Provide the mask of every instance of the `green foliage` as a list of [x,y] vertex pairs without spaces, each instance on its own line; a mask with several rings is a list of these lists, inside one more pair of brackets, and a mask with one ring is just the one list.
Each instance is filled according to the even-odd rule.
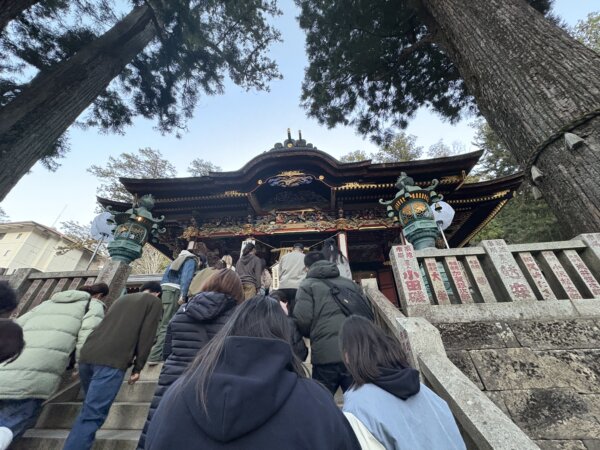
[[464,144],[458,141],[454,141],[451,146],[447,144],[441,139],[438,142],[430,146],[427,152],[427,156],[430,158],[436,158],[447,157],[457,155],[465,152],[466,148]]
[[207,176],[211,172],[218,172],[222,170],[219,166],[217,166],[210,162],[200,158],[197,158],[192,161],[187,169],[187,171],[190,175],[194,177]]
[[105,166],[93,165],[86,170],[99,179],[101,183],[97,191],[98,195],[107,198],[118,201],[131,202],[133,199],[131,195],[123,186],[119,181],[119,177],[130,178],[169,178],[177,176],[177,172],[175,166],[163,157],[162,153],[158,150],[150,148],[140,148],[137,153],[131,153],[125,152],[117,157],[109,157],[107,164]]
[[580,20],[573,29],[572,32],[573,36],[585,45],[597,52],[600,53],[600,12],[594,12],[589,14],[585,20]]
[[[514,196],[492,221],[485,226],[472,241],[472,244],[485,239],[503,239],[512,244],[531,242],[539,242],[568,239],[560,229],[557,219],[544,199],[537,200],[533,198],[530,184],[525,182]],[[474,171],[477,179],[472,181],[484,181],[517,173],[520,169],[515,159],[498,138],[485,121],[479,121],[473,125],[476,127],[475,145],[485,152]]]
[[407,135],[403,132],[399,132],[389,143],[383,145],[373,156],[373,161],[377,163],[397,162],[404,161],[410,161],[420,159],[423,153],[423,147],[417,146],[416,141],[417,137],[413,135]]
[[371,159],[371,156],[367,154],[364,150],[355,150],[351,152],[340,157],[339,160],[341,162],[356,162],[363,161]]
[[[323,0],[295,0],[301,8],[300,25],[306,32],[306,46],[309,62],[303,85],[302,101],[309,115],[330,127],[340,124],[356,126],[361,134],[371,134],[377,142],[385,142],[390,135],[384,131],[390,126],[404,128],[410,119],[420,107],[426,106],[451,121],[457,121],[463,111],[475,111],[475,107],[455,64],[450,60],[436,41],[435,30],[430,29],[421,2],[406,0],[391,1],[379,0],[357,0],[350,2]],[[531,0],[530,4],[543,12],[549,11],[551,0]]]
[[474,145],[480,150],[484,151],[483,155],[475,169],[473,175],[479,176],[480,180],[489,180],[505,176],[511,175],[519,171],[519,165],[515,157],[506,149],[505,145],[501,142],[496,134],[485,120],[480,120],[472,124],[476,131]]
[[353,162],[357,161],[370,160],[374,163],[384,163],[404,161],[410,161],[418,159],[423,155],[423,147],[416,145],[416,136],[400,132],[394,136],[388,144],[382,145],[378,151],[369,155],[362,150],[356,150],[345,155],[339,159],[343,162]]
[[[246,89],[268,89],[268,83],[275,78],[280,78],[276,63],[268,57],[268,48],[272,43],[280,40],[280,33],[267,23],[269,17],[281,14],[274,0],[246,0],[242,2],[211,0],[192,2],[185,0],[155,1],[132,0],[117,4],[112,0],[47,0],[30,7],[9,24],[0,37],[0,108],[18,98],[23,89],[35,75],[49,72],[73,55],[95,44],[99,36],[121,20],[122,13],[134,7],[150,8],[156,33],[155,39],[127,65],[103,93],[96,98],[83,117],[81,125],[97,127],[102,131],[120,133],[138,116],[156,120],[158,130],[164,133],[179,132],[184,129],[200,96],[223,93],[226,77]],[[58,144],[57,149],[48,149],[48,158],[59,156],[66,147]],[[81,76],[92,76],[95,69],[82,67]]]
[[510,244],[552,241],[568,239],[568,236],[564,235],[560,229],[557,219],[543,199],[535,200],[531,192],[531,187],[525,183],[515,194],[515,195],[490,223],[476,236],[472,243],[487,239],[495,239],[500,238],[505,240]]

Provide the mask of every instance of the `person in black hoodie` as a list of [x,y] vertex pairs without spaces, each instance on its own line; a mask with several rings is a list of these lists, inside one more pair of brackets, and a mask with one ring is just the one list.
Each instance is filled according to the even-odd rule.
[[247,243],[244,248],[241,256],[236,265],[236,271],[242,282],[245,298],[246,300],[255,296],[258,292],[261,286],[262,266],[261,260],[256,255],[256,246],[252,243]]
[[199,351],[217,334],[232,314],[236,305],[244,301],[242,284],[236,272],[226,269],[222,269],[217,271],[207,279],[201,287],[201,292],[181,307],[170,322],[165,340],[164,353],[166,360],[162,368],[146,422],[138,443],[138,450],[144,450],[146,435],[149,424],[167,388],[179,378],[194,359]]
[[146,450],[191,450],[195,449],[234,450],[258,449],[263,450],[360,450],[360,446],[349,424],[327,390],[315,381],[308,379],[300,362],[293,354],[288,340],[290,335],[289,322],[278,302],[268,297],[258,296],[242,303],[215,337],[199,354],[187,372],[166,393],[154,415],[147,432]]
[[339,335],[341,352],[344,356],[344,361],[354,381],[352,386],[344,395],[344,412],[359,420],[377,440],[388,450],[465,450],[465,445],[448,405],[430,389],[424,385],[420,384],[418,371],[408,366],[398,341],[368,320],[358,316],[350,316],[344,323]]

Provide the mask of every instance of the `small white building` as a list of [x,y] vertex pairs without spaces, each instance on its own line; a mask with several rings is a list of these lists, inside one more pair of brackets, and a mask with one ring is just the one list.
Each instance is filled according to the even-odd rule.
[[[86,270],[88,264],[94,253],[86,248],[71,249],[63,254],[56,254],[59,249],[75,244],[73,240],[56,230],[32,221],[24,222],[0,223],[0,269],[6,269],[6,274],[10,274],[19,268],[33,268],[43,272],[54,272]],[[104,258],[97,255],[88,270],[97,270],[104,264]]]

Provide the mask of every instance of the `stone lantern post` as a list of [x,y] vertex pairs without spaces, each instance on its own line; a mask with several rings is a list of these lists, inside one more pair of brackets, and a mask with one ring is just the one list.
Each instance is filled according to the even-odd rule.
[[416,186],[413,178],[402,172],[395,185],[398,191],[394,198],[388,201],[379,200],[380,204],[387,206],[387,215],[400,223],[403,228],[402,232],[406,239],[417,250],[435,246],[436,241],[440,235],[431,206],[442,200],[443,196],[435,192],[435,188],[439,185],[439,181],[435,178],[430,186],[423,188]]
[[125,212],[115,212],[108,208],[106,209],[113,214],[116,227],[114,231],[114,239],[108,246],[108,251],[112,259],[117,261],[121,261],[127,264],[141,257],[143,251],[143,247],[150,239],[154,240],[160,234],[165,232],[165,228],[160,227],[165,217],[154,218],[151,212],[154,206],[154,198],[150,195],[145,195],[139,200],[138,204]]

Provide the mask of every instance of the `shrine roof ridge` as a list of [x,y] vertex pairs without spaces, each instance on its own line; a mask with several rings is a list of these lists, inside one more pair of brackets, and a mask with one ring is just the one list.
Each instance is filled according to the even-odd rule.
[[[301,163],[312,164],[319,167],[330,176],[354,176],[384,174],[388,176],[392,173],[404,171],[409,172],[416,169],[430,168],[432,165],[438,169],[431,171],[442,173],[446,168],[448,172],[459,172],[463,170],[467,173],[471,171],[483,153],[482,150],[445,157],[416,160],[385,163],[373,163],[369,160],[354,162],[341,162],[326,152],[312,148],[300,148],[296,147],[292,149],[275,149],[265,152],[253,158],[240,169],[234,171],[212,172],[208,175],[197,177],[155,178],[119,178],[120,182],[128,189],[136,190],[140,187],[151,185],[172,186],[189,184],[208,185],[226,182],[248,182],[261,171],[266,169],[270,166],[280,166],[283,161],[287,165],[292,164],[290,158],[299,159]],[[305,158],[313,157],[312,161]]]

